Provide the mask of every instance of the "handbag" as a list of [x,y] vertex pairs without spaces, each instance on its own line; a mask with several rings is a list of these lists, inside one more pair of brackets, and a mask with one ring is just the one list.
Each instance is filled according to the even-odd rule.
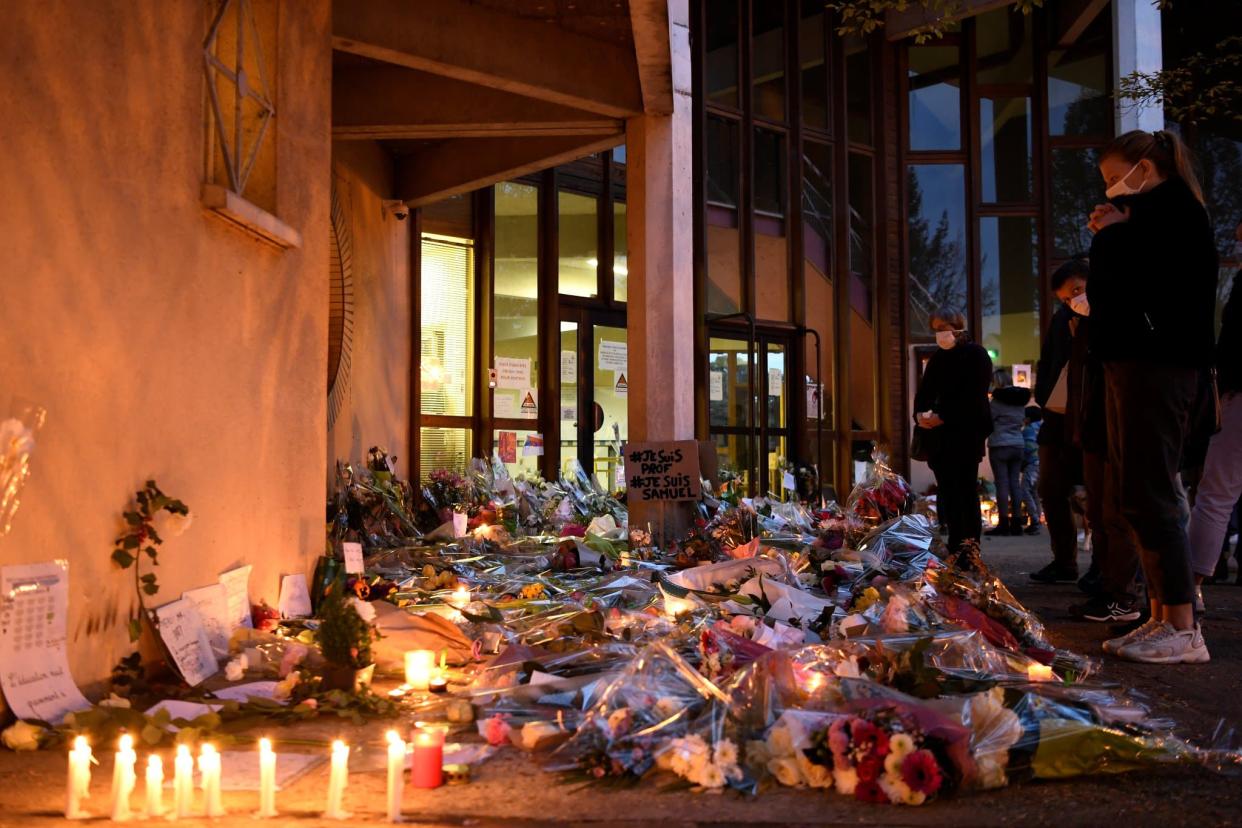
[[925,429],[916,424],[913,429],[910,444],[910,459],[925,462],[929,462],[939,443],[939,436],[934,429]]

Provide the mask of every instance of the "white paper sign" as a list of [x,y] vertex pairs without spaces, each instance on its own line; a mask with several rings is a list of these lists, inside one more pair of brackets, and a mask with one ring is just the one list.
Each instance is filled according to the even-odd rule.
[[709,374],[709,401],[723,401],[724,397],[724,372],[720,371],[711,371]]
[[0,567],[0,682],[9,708],[18,718],[39,720],[58,725],[67,713],[89,708],[90,704],[76,686],[69,671],[66,652],[67,561]]
[[525,358],[496,357],[497,384],[498,388],[523,389],[530,386],[530,360]]
[[614,372],[614,391],[618,397],[623,397],[628,395],[628,379],[624,370]]
[[212,650],[208,635],[199,612],[192,601],[180,599],[156,609],[159,634],[165,644],[177,670],[190,686],[196,686],[217,672],[218,664]]
[[361,543],[351,542],[344,542],[342,545],[344,560],[345,572],[348,574],[364,574],[365,570],[365,566],[363,556],[363,548]]
[[807,420],[813,420],[819,419],[822,415],[822,392],[823,388],[822,384],[808,384],[805,389],[806,393],[806,404]]
[[1013,386],[1027,388],[1032,388],[1032,366],[1029,364],[1014,364],[1012,367]]
[[230,630],[239,627],[253,628],[248,590],[248,580],[252,569],[251,565],[245,565],[221,574],[218,580],[226,589],[228,601],[228,613]]
[[576,405],[562,405],[561,408],[560,419],[564,421],[577,421],[577,409]]
[[232,686],[213,691],[215,697],[222,700],[232,700],[244,703],[253,697],[268,700],[275,700],[275,692],[278,682],[269,680],[251,682]]
[[797,484],[794,475],[790,472],[787,471],[783,473],[782,480],[782,485],[785,490],[794,491],[797,489]]
[[780,397],[783,393],[783,373],[780,369],[774,368],[768,368],[768,395],[772,397]]
[[278,602],[278,609],[282,618],[305,617],[312,615],[312,608],[305,574],[287,575],[282,577],[281,586]]
[[599,370],[625,371],[628,367],[628,347],[626,342],[620,342],[605,340],[601,340],[599,344],[598,366]]
[[464,537],[467,533],[468,517],[465,513],[454,511],[451,518],[453,526],[454,536],[456,538]]
[[228,591],[223,584],[218,583],[208,586],[184,592],[182,598],[191,602],[198,611],[214,656],[218,659],[227,656],[232,629],[229,612]]
[[560,380],[562,384],[576,384],[578,380],[577,375],[577,352],[570,350],[561,350],[560,373]]
[[516,417],[516,400],[513,394],[506,392],[498,392],[494,394],[493,403],[493,416],[499,418],[512,418]]

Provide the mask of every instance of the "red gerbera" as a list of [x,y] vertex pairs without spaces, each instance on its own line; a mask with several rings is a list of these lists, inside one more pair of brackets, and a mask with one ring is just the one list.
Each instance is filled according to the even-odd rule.
[[852,719],[850,723],[851,743],[852,747],[860,747],[875,740],[877,732],[877,728],[870,722],[863,719]]
[[901,772],[903,781],[914,791],[930,796],[938,790],[942,783],[941,771],[933,755],[927,749],[921,749],[910,754],[902,761]]
[[856,799],[865,802],[880,804],[889,802],[888,797],[883,790],[875,780],[865,780],[860,779],[854,790],[854,795]]
[[882,758],[887,756],[890,752],[889,735],[885,730],[879,730],[876,736],[873,751],[875,756]]
[[858,762],[856,766],[856,770],[860,784],[863,782],[874,782],[878,779],[883,769],[882,761],[874,755],[871,755]]

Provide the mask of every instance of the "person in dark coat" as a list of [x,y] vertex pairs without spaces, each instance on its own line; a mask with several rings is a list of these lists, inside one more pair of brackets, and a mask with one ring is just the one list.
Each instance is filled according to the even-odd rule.
[[[1067,432],[1066,413],[1068,402],[1068,367],[1074,344],[1070,323],[1076,316],[1067,304],[1058,305],[1051,318],[1037,367],[1034,400],[1042,409],[1042,425],[1038,435],[1040,475],[1038,487],[1053,558],[1051,563],[1030,575],[1033,581],[1044,583],[1071,582],[1078,579],[1078,542],[1071,504],[1075,488],[1083,483],[1082,454]],[[1085,280],[1090,268],[1084,257],[1076,257],[1058,268],[1052,278],[1054,290],[1075,278]]]
[[1089,347],[1103,365],[1110,473],[1118,487],[1121,516],[1136,536],[1151,609],[1151,620],[1125,636],[1105,642],[1105,651],[1136,661],[1161,664],[1207,662],[1210,657],[1193,611],[1195,589],[1187,531],[1188,505],[1179,474],[1186,435],[1198,403],[1203,376],[1215,358],[1214,328],[1218,269],[1214,235],[1189,153],[1177,135],[1163,130],[1152,133],[1136,130],[1115,138],[1101,154],[1099,165],[1109,203],[1097,205],[1087,223],[1094,236],[1090,252],[1091,276],[1087,291],[1091,314]]
[[992,429],[988,395],[992,374],[992,362],[985,349],[971,340],[967,332],[964,317],[959,311],[937,310],[928,318],[939,348],[930,358],[914,399],[915,419],[928,447],[928,463],[936,478],[939,518],[949,526],[948,548],[955,553],[968,541],[977,546],[981,536],[982,526],[978,486],[978,467],[984,455],[985,442]]

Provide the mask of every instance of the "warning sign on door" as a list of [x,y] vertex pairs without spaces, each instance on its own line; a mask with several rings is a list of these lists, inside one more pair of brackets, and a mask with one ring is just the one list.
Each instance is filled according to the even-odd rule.
[[628,381],[626,371],[616,371],[614,389],[617,396],[626,396],[628,393]]
[[527,389],[522,392],[521,401],[520,412],[521,418],[536,419],[538,415],[538,409],[536,397],[534,389]]

